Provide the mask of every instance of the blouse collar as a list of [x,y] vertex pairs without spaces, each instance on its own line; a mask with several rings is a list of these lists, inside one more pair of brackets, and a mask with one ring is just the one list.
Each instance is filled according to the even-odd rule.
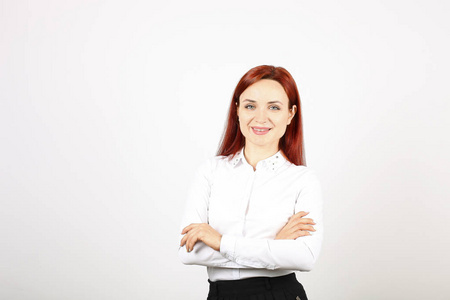
[[[278,152],[271,156],[265,159],[258,162],[256,166],[257,170],[258,169],[260,165],[269,170],[274,171],[286,161],[285,157],[282,154],[281,148]],[[230,163],[231,163],[233,167],[235,167],[241,163],[244,164],[250,165],[247,161],[244,155],[244,147],[242,147],[231,159]]]

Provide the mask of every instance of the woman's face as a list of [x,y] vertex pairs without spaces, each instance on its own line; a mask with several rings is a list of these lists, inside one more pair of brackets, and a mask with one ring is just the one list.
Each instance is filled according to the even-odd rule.
[[240,95],[237,111],[240,129],[246,140],[246,146],[250,143],[259,147],[278,149],[278,145],[280,138],[284,135],[287,126],[291,121],[294,116],[297,109],[295,105],[289,111],[289,99],[282,85],[275,80],[263,79],[251,85]]

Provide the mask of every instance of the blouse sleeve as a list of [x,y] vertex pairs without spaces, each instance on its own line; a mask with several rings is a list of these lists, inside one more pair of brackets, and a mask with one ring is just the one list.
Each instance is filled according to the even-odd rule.
[[227,258],[237,263],[250,266],[254,268],[277,269],[286,269],[302,271],[311,271],[319,256],[323,238],[323,203],[320,183],[314,171],[310,170],[300,181],[301,188],[296,201],[295,212],[303,211],[310,212],[305,218],[311,218],[316,224],[314,226],[315,232],[310,232],[312,236],[307,236],[299,237],[294,240],[284,240],[254,239],[242,237],[237,237],[229,235],[223,235],[220,246],[220,252]]
[[[209,223],[208,216],[208,211],[210,192],[211,180],[212,182],[213,159],[208,159],[199,166],[196,171],[192,180],[187,196],[184,212],[179,229],[180,238],[179,239],[180,243],[183,236],[181,233],[184,228],[192,223]],[[200,241],[198,241],[194,246],[192,252],[187,252],[185,245],[179,248],[178,255],[182,263],[188,265],[201,265],[213,267],[236,268],[250,268],[247,266],[242,265],[223,256],[220,252],[213,249],[207,245]]]

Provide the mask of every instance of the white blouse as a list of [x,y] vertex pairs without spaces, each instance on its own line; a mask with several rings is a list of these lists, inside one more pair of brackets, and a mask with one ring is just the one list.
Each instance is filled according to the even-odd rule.
[[[280,151],[270,157],[258,162],[255,171],[245,158],[243,148],[234,156],[217,156],[207,159],[197,168],[187,195],[185,208],[180,227],[180,242],[182,229],[192,223],[207,223],[222,235],[220,251],[216,251],[202,242],[197,242],[189,253],[184,246],[179,248],[178,254],[183,264],[207,266],[208,277],[211,281],[241,279],[259,276],[282,276],[295,271],[311,271],[320,253],[323,236],[323,222],[322,211],[323,203],[320,184],[315,171],[305,166],[296,166],[284,158]],[[304,218],[311,218],[316,224],[310,236],[300,237],[294,240],[273,240],[287,222],[290,217],[300,211],[311,212]]]

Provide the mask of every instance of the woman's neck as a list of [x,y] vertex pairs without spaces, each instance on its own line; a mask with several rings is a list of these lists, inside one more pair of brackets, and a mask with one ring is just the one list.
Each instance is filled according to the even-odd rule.
[[255,146],[251,144],[246,144],[244,147],[244,155],[247,161],[253,167],[254,171],[258,162],[267,158],[273,155],[279,151],[279,149],[277,145],[273,146],[263,147]]

